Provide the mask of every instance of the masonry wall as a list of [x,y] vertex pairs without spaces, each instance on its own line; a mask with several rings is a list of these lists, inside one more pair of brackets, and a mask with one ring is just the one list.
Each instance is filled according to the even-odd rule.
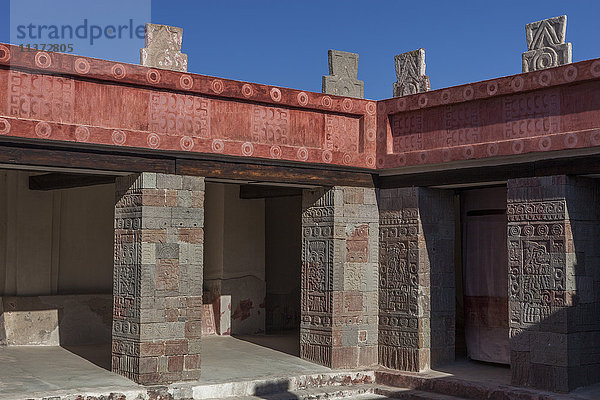
[[204,178],[150,173],[144,173],[117,178],[116,184],[115,209],[114,296],[112,342],[112,370],[142,384],[167,383],[184,380],[194,380],[200,378],[201,327],[202,308],[204,217]]
[[379,224],[375,190],[371,188],[334,187],[325,189],[303,191],[302,216],[302,268],[301,327],[300,350],[302,358],[334,368],[353,368],[377,364],[377,353],[378,333],[377,329],[378,301],[377,283],[378,277],[378,240]]
[[379,363],[386,367],[400,370],[419,371],[454,360],[455,315],[454,264],[454,214],[453,193],[449,191],[421,188],[402,188],[398,189],[380,189],[379,194],[379,286]]
[[566,391],[600,381],[600,188],[596,180],[561,175],[548,177],[508,180],[508,205],[509,305],[512,383],[554,391]]

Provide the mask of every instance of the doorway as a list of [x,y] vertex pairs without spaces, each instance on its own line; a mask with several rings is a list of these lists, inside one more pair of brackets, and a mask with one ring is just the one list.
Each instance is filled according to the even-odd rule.
[[466,356],[473,360],[499,364],[510,364],[510,353],[508,307],[508,270],[507,247],[506,186],[460,190],[460,232],[462,260],[458,270],[461,275],[462,298],[457,300],[457,336],[464,338]]
[[[235,183],[208,182],[206,186],[205,211],[204,309],[212,308],[203,319],[203,331],[206,336],[230,336],[297,357],[299,353],[301,247],[301,189],[293,187]],[[214,322],[214,328],[209,327],[212,318]]]

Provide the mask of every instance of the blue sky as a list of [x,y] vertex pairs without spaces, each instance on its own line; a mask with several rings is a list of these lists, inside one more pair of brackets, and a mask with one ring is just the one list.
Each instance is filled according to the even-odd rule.
[[[183,51],[188,54],[190,72],[314,91],[321,91],[321,76],[327,73],[327,49],[336,49],[360,53],[359,78],[365,82],[365,97],[375,99],[390,98],[395,77],[393,57],[397,54],[423,47],[426,51],[427,72],[433,89],[518,73],[521,69],[521,53],[526,50],[524,27],[526,23],[567,13],[567,41],[573,42],[573,61],[600,57],[600,0],[495,1],[381,1],[246,0],[214,1],[186,0],[153,0],[150,9],[152,22],[184,27]],[[108,48],[113,59],[135,63],[139,59],[138,42],[126,46],[112,42]],[[0,0],[0,42],[10,42],[9,0]],[[62,0],[37,0],[40,4],[37,10],[52,19]],[[123,11],[127,0],[106,7],[107,18],[122,17],[132,10]],[[82,51],[85,55],[105,58],[106,47]],[[79,15],[67,15],[77,21]],[[91,5],[106,2],[88,1]],[[59,13],[65,19],[64,7]]]

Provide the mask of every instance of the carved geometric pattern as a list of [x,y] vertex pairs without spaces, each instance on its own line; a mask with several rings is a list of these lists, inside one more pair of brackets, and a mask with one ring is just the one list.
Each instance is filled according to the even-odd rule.
[[420,111],[413,111],[404,113],[396,114],[392,116],[390,121],[393,144],[393,153],[399,153],[417,150],[421,150],[424,148],[423,133],[423,113]]
[[35,75],[27,74],[15,71],[9,71],[8,94],[8,115],[16,117],[65,122],[69,122],[73,121],[74,106],[74,82],[70,79],[56,76],[46,75]]
[[333,287],[333,231],[334,197],[333,189],[326,192],[303,211],[302,220],[303,231],[302,238],[301,310],[301,357],[316,363],[329,366],[332,361],[332,347]]
[[508,202],[508,230],[509,276],[510,324],[511,328],[526,328],[544,321],[559,309],[565,307],[566,302],[565,295],[565,201],[536,201],[534,202]]
[[357,79],[358,71],[358,62],[359,58],[358,54],[334,50],[328,50],[329,71],[329,75],[323,76],[322,89],[322,93],[359,98],[364,98],[364,83]]
[[163,25],[147,23],[145,27],[145,48],[140,49],[140,61],[141,65],[178,71],[187,71],[187,55],[181,52],[183,29],[181,28]]
[[253,106],[252,115],[252,124],[251,131],[252,141],[256,143],[262,143],[278,145],[286,145],[291,144],[289,136],[290,132],[290,122],[289,111],[285,109],[275,108],[268,108],[260,106]]
[[504,138],[509,139],[549,135],[560,131],[560,101],[559,92],[555,90],[544,91],[546,92],[534,93],[529,93],[504,97],[503,103]]
[[326,189],[303,191],[301,304],[301,331],[300,354],[302,358],[333,368],[351,368],[376,364],[377,324],[377,249],[376,240],[378,231],[375,192],[371,189],[352,187],[335,187]]
[[150,93],[149,110],[149,129],[154,132],[165,133],[169,135],[194,137],[201,138],[210,138],[210,100],[202,97],[168,93]]
[[397,97],[430,91],[430,84],[428,76],[425,75],[425,49],[416,50],[401,54],[395,56],[395,62],[397,81],[393,86],[393,96]]
[[534,71],[557,66],[567,64],[572,62],[572,52],[571,43],[565,43],[566,28],[567,16],[561,16],[531,23],[526,25],[526,35],[528,51],[522,54],[522,68],[523,72]]
[[418,278],[419,248],[418,250],[419,233],[418,208],[406,208],[401,211],[393,212],[382,211],[380,215],[379,270],[379,339],[379,359],[381,364],[388,367],[409,370],[418,370],[418,307],[417,303],[419,287]]
[[[184,380],[196,379],[200,376],[199,351],[190,349],[192,343],[197,350],[201,336],[202,296],[202,276],[203,230],[200,217],[204,215],[203,202],[204,180],[199,177],[187,177],[150,173],[118,177],[116,181],[115,228],[113,287],[112,370],[139,383],[148,384],[161,384]],[[185,200],[189,203],[191,197],[191,204],[187,207],[175,207]]]
[[469,102],[460,104],[455,107],[446,107],[444,114],[444,118],[446,133],[445,140],[441,143],[441,147],[456,146],[467,144],[477,143],[481,141],[480,128],[480,118],[479,105],[475,103]]
[[334,151],[339,151],[355,153],[359,151],[359,138],[357,134],[359,131],[359,120],[357,119],[340,116],[330,115],[325,115],[325,144],[324,149]]

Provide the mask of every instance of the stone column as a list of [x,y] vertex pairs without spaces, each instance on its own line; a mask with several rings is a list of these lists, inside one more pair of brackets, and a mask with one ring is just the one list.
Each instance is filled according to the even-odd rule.
[[377,301],[378,217],[375,190],[370,188],[335,187],[330,189],[304,190],[302,222],[303,235],[302,250],[301,358],[333,368],[353,368],[377,364]]
[[508,180],[508,198],[509,306],[512,384],[564,392],[600,381],[600,272],[600,189],[595,180],[560,176]]
[[379,264],[379,363],[388,368],[410,371],[420,371],[439,364],[454,360],[455,312],[454,243],[454,218],[453,193],[449,191],[421,188],[401,188],[397,189],[381,189],[379,194],[380,220]]
[[112,370],[142,384],[162,384],[176,381],[198,379],[200,375],[200,351],[203,272],[204,178],[149,173],[116,178],[114,286]]

